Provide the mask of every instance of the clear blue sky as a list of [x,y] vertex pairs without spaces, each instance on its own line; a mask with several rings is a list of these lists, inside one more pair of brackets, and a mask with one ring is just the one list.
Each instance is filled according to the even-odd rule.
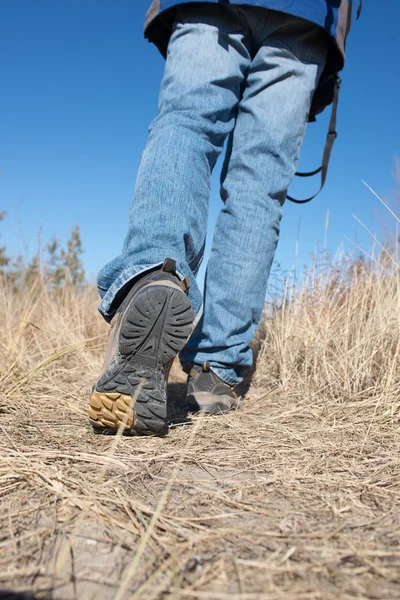
[[[92,278],[101,266],[119,252],[126,231],[127,215],[141,153],[146,141],[148,125],[156,114],[158,91],[164,64],[156,49],[143,38],[142,29],[148,0],[2,0],[0,11],[0,209],[8,212],[7,220],[0,225],[1,241],[14,252],[30,256],[36,251],[39,231],[46,242],[55,234],[64,242],[75,223],[81,226],[87,272]],[[280,244],[276,258],[286,270],[294,265],[297,233],[299,229],[299,262],[304,264],[318,241],[323,246],[326,211],[331,211],[327,245],[334,252],[348,238],[361,240],[365,247],[371,245],[352,216],[353,212],[374,231],[379,231],[380,224],[376,214],[377,201],[361,182],[364,178],[378,193],[389,197],[394,184],[392,178],[395,154],[400,154],[399,100],[400,96],[400,2],[396,0],[366,0],[360,21],[354,21],[347,48],[347,63],[344,71],[338,123],[339,134],[331,163],[327,186],[321,195],[304,208],[286,203]],[[320,122],[309,126],[300,165],[303,171],[319,166],[326,132],[327,114]],[[211,200],[210,229],[221,206],[217,172]],[[292,187],[293,195],[310,192],[319,185],[316,179],[312,185]]]

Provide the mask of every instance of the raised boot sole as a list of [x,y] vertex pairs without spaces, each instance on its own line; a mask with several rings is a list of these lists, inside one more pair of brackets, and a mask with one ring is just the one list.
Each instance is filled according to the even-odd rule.
[[168,432],[167,417],[167,379],[170,367],[175,357],[184,346],[191,332],[194,316],[190,301],[177,285],[166,282],[154,282],[140,290],[133,298],[123,317],[119,334],[119,346],[115,359],[96,384],[89,403],[89,419],[96,432],[114,433],[121,427],[123,433],[151,435],[164,435]]

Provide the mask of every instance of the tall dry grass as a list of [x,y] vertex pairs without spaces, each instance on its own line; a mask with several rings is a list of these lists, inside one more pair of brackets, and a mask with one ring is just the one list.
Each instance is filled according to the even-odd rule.
[[[106,342],[107,326],[96,310],[97,292],[93,286],[78,288],[68,283],[56,290],[38,272],[34,279],[30,278],[26,283],[16,288],[8,278],[0,278],[0,318],[3,325],[0,336],[0,383],[3,403],[7,401],[9,409],[21,410],[20,401],[29,407],[29,399],[32,398],[32,410],[44,410],[49,403],[58,403],[60,408],[65,404],[71,406],[70,396],[74,393],[80,394],[83,386],[88,389],[89,381],[95,379],[101,364]],[[39,399],[43,402],[41,407]]]
[[[312,397],[316,395],[339,400],[344,404],[375,402],[378,415],[390,419],[399,410],[400,377],[400,264],[386,251],[381,251],[375,260],[353,259],[350,255],[329,265],[324,257],[319,264],[317,259],[301,282],[285,290],[285,300],[266,317],[260,327],[257,338],[263,340],[258,355],[255,379],[258,386]],[[3,324],[0,341],[0,381],[3,397],[39,389],[44,393],[52,394],[66,383],[95,380],[102,362],[108,327],[97,312],[98,295],[94,287],[78,288],[68,284],[54,291],[39,274],[29,286],[16,289],[7,279],[0,279],[0,319]]]
[[283,392],[299,394],[311,399],[319,397],[342,405],[346,411],[359,409],[363,418],[367,416],[366,408],[373,407],[374,419],[389,423],[399,414],[400,372],[400,266],[387,250],[381,250],[376,260],[368,260],[361,257],[355,260],[350,255],[339,262],[327,263],[323,256],[321,262],[316,261],[306,274],[300,286],[286,290],[286,301],[263,322],[261,332],[264,342],[257,362],[257,380],[259,385],[279,387]]

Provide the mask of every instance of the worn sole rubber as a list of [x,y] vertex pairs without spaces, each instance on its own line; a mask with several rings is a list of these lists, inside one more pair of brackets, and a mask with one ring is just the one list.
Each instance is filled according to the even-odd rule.
[[117,355],[110,367],[97,383],[91,397],[88,411],[90,421],[96,432],[107,433],[115,433],[120,427],[124,434],[164,435],[168,432],[167,417],[167,378],[172,361],[185,344],[191,332],[194,316],[191,304],[186,295],[174,285],[163,285],[159,283],[150,283],[135,295],[123,316],[120,328]]

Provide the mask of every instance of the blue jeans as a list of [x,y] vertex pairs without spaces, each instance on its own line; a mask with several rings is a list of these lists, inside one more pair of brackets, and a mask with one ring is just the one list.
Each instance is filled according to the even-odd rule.
[[[203,311],[194,332],[180,355],[181,361],[209,362],[213,371],[229,384],[241,382],[243,371],[252,364],[252,353],[249,347],[262,314],[268,277],[279,236],[280,222],[287,189],[296,171],[312,96],[325,63],[328,43],[324,33],[312,23],[262,8],[221,5],[189,5],[179,10],[170,42],[159,102],[159,113],[150,128],[148,141],[142,157],[129,216],[128,232],[121,254],[103,268],[98,277],[98,286],[102,300],[99,310],[106,319],[110,320],[123,296],[125,287],[140,274],[161,264],[166,256],[175,259],[179,275],[190,279],[189,297],[197,314]],[[228,145],[221,180],[221,193],[224,204],[217,221],[205,279],[204,301],[195,279],[204,252],[212,171],[227,139]]]

